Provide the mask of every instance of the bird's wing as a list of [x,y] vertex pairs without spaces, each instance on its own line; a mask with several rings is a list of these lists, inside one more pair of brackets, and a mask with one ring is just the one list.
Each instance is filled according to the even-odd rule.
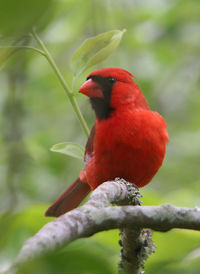
[[85,168],[87,166],[90,160],[93,155],[93,148],[94,150],[93,145],[94,141],[95,133],[96,124],[95,123],[91,130],[90,135],[86,144],[85,151],[84,160],[85,164]]
[[[56,200],[47,210],[45,214],[45,216],[53,216],[57,217],[65,213],[66,212],[71,210],[78,206],[83,199],[87,196],[91,189],[89,185],[88,184],[83,182],[79,177],[73,184],[69,186],[63,194],[59,196]],[[85,167],[87,166],[93,154],[93,144],[95,133],[95,124],[92,129],[85,148],[85,153],[84,157]],[[81,172],[84,174],[85,170]]]

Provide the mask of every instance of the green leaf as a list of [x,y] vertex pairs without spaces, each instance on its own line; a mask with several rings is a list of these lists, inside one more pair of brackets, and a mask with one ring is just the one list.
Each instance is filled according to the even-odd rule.
[[73,72],[76,76],[80,75],[83,72],[90,67],[99,63],[106,59],[116,48],[119,44],[122,37],[125,31],[125,30],[119,31],[121,30],[115,30],[100,34],[94,37],[85,40],[78,50],[74,53],[71,59],[71,65]]
[[51,151],[60,153],[65,154],[69,156],[77,158],[82,160],[84,157],[84,149],[81,145],[69,142],[65,142],[63,143],[59,143],[52,146]]

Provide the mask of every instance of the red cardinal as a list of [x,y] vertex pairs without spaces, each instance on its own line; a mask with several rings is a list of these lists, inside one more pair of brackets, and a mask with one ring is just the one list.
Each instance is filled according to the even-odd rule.
[[91,131],[85,150],[85,170],[81,171],[79,177],[47,210],[45,216],[58,216],[77,207],[87,194],[105,181],[112,180],[119,177],[133,183],[140,188],[149,183],[160,167],[164,159],[166,144],[169,140],[165,120],[156,112],[151,111],[143,94],[138,86],[132,79],[134,76],[130,73],[120,68],[105,68],[96,70],[89,75],[86,82],[82,85],[79,91],[90,98],[90,102],[96,114],[96,122]]

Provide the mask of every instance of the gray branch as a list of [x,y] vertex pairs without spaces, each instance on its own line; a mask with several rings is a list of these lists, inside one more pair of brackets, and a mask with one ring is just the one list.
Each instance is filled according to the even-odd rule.
[[154,206],[119,206],[111,207],[109,203],[124,204],[134,204],[138,197],[138,190],[131,184],[118,179],[119,180],[104,183],[97,188],[92,194],[89,200],[86,204],[63,215],[46,224],[37,234],[29,239],[25,242],[14,263],[6,273],[14,273],[18,266],[29,260],[30,260],[48,252],[65,246],[76,239],[84,237],[88,237],[98,232],[106,230],[118,228],[123,229],[138,229],[149,228],[158,231],[165,232],[174,228],[178,228],[200,230],[200,209],[198,208],[191,209],[171,206],[172,205]]
[[140,274],[145,272],[140,270],[145,268],[144,267],[146,261],[151,254],[155,252],[155,250],[156,246],[154,244],[152,240],[152,231],[147,229],[142,229],[138,228],[132,229],[126,228],[122,228],[121,231],[122,241],[121,239],[120,243],[122,247],[121,256],[121,260],[119,264],[119,273],[134,274]]

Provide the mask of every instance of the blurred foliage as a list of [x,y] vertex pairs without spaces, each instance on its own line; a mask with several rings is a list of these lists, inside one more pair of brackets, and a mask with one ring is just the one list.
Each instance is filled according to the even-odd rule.
[[[144,205],[155,205],[170,203],[178,206],[191,207],[199,205],[200,187],[200,176],[199,172],[200,160],[200,79],[199,75],[200,67],[199,53],[200,49],[200,21],[198,0],[84,0],[24,1],[9,1],[0,2],[0,46],[4,45],[14,37],[13,44],[19,43],[17,39],[23,35],[23,39],[20,43],[32,46],[37,45],[30,36],[24,38],[32,25],[36,25],[40,35],[47,45],[68,82],[72,82],[72,74],[70,70],[69,61],[72,54],[87,37],[115,29],[127,29],[119,48],[105,61],[99,67],[122,67],[134,74],[152,109],[160,112],[167,121],[170,138],[165,161],[162,168],[150,184],[142,190]],[[54,153],[49,150],[55,143],[68,141],[85,145],[86,139],[72,109],[56,77],[44,58],[34,52],[24,50],[16,52],[0,73],[1,92],[0,101],[1,114],[0,119],[0,182],[0,206],[1,210],[0,229],[0,268],[4,269],[14,258],[25,240],[39,230],[49,219],[43,217],[43,213],[50,204],[76,177],[82,167],[82,161],[60,154]],[[81,239],[55,254],[51,254],[25,266],[22,273],[116,273],[119,258],[118,231],[114,230],[97,234],[88,239]],[[157,249],[155,254],[146,262],[146,274],[198,274],[200,267],[200,234],[193,231],[175,230],[167,233],[154,233],[154,238]],[[85,97],[77,93],[77,98],[84,115],[91,127],[94,120],[94,115]],[[77,80],[76,90],[92,69],[90,68]],[[24,9],[20,8],[23,3]]]
[[[10,0],[5,1],[1,1],[0,6],[0,34],[2,35],[18,37],[23,34],[25,34],[30,31],[33,26],[38,25],[38,21],[40,22],[40,26],[45,23],[44,18],[45,18],[47,23],[50,13],[51,15],[50,9],[52,9],[52,0],[43,0],[42,2],[38,0],[33,1],[31,0],[20,0],[16,1]],[[46,15],[48,10],[48,16]]]

